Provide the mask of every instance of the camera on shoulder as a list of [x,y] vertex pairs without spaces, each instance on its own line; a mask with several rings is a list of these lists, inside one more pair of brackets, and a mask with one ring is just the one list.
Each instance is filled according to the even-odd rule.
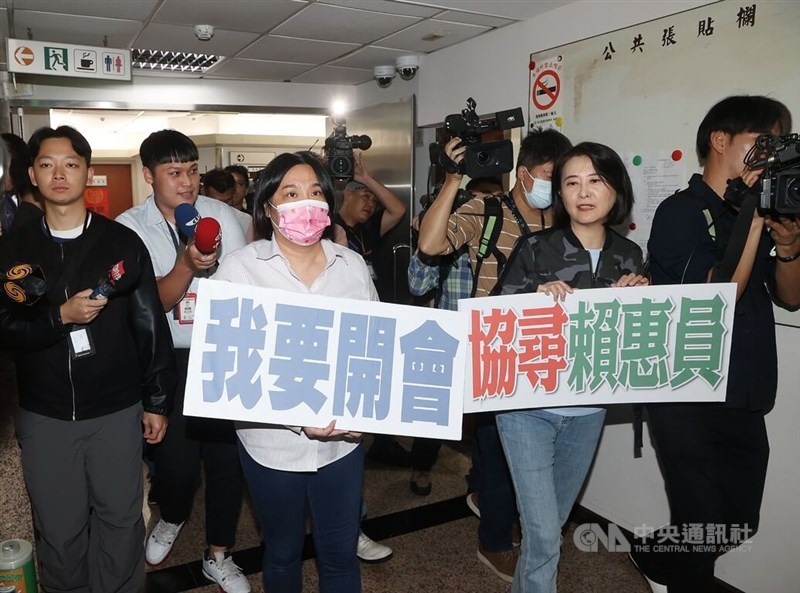
[[724,198],[735,205],[740,205],[749,192],[759,198],[759,208],[763,211],[776,213],[782,215],[800,215],[800,133],[780,136],[764,134],[757,137],[755,143],[745,157],[744,164],[752,169],[765,169],[758,183],[749,189],[740,179],[730,182]]
[[499,112],[492,118],[482,120],[475,111],[476,103],[470,96],[467,100],[467,107],[457,114],[448,115],[445,119],[445,128],[452,138],[458,136],[466,147],[464,160],[457,166],[444,152],[443,146],[436,143],[430,145],[431,162],[439,164],[451,173],[459,172],[473,178],[499,175],[513,170],[514,166],[513,144],[508,140],[482,142],[482,134],[498,130],[503,131],[524,126],[522,107]]
[[333,118],[334,129],[329,137],[325,139],[324,151],[332,178],[336,180],[348,180],[353,177],[354,169],[353,149],[368,150],[372,144],[371,138],[366,135],[357,135],[347,136],[346,121],[342,118]]

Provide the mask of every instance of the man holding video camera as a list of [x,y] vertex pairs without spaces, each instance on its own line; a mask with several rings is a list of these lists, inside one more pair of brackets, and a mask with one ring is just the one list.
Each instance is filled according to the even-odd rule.
[[765,177],[764,169],[750,158],[753,145],[760,134],[788,134],[792,117],[784,104],[762,96],[732,96],[718,102],[708,113],[698,128],[696,146],[704,171],[691,177],[688,188],[664,200],[656,211],[648,244],[653,285],[731,281],[738,285],[726,397],[723,403],[681,404],[648,404],[649,424],[659,456],[670,506],[671,524],[659,529],[656,535],[671,533],[682,539],[699,526],[703,535],[702,552],[691,545],[681,546],[685,551],[655,552],[638,542],[631,555],[655,592],[713,592],[715,559],[750,538],[757,531],[769,453],[764,415],[774,406],[777,389],[777,353],[772,303],[791,310],[800,308],[800,232],[796,218],[772,211],[766,214],[745,204],[739,206],[729,188],[737,186],[755,194],[756,182]]
[[405,214],[406,208],[401,199],[384,185],[371,176],[364,159],[363,152],[354,153],[354,168],[353,179],[348,182],[343,192],[342,202],[334,221],[342,226],[346,233],[349,247],[364,257],[375,281],[377,274],[374,263],[374,256],[381,238],[398,224]]
[[[495,245],[484,261],[477,256],[484,233],[484,215],[487,202],[482,197],[473,199],[453,213],[453,206],[464,172],[462,164],[470,144],[474,154],[480,155],[481,145],[475,142],[463,144],[461,137],[454,137],[444,147],[442,160],[448,171],[444,184],[439,195],[429,208],[420,226],[419,248],[422,253],[431,256],[450,254],[467,244],[476,284],[475,297],[488,296],[496,283],[505,262],[519,237],[530,232],[541,230],[552,223],[549,208],[551,201],[550,179],[555,161],[571,147],[570,141],[556,130],[533,130],[522,142],[514,171],[516,182],[511,192],[500,199],[502,211],[502,228]],[[516,516],[515,497],[508,468],[497,431],[493,412],[478,415],[476,434],[476,452],[473,462],[473,473],[477,475],[477,483],[472,485],[480,497],[478,503],[474,492],[467,500],[480,514],[478,558],[507,583],[513,580],[518,554],[512,543],[512,529]],[[481,122],[466,127],[480,130]]]

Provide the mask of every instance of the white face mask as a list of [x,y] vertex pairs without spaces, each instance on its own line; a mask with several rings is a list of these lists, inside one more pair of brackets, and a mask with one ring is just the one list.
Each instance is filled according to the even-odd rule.
[[523,189],[526,200],[529,206],[538,209],[546,209],[550,207],[552,203],[552,183],[549,181],[533,177],[526,167],[525,169],[526,173],[534,181],[530,191],[525,190],[523,184]]

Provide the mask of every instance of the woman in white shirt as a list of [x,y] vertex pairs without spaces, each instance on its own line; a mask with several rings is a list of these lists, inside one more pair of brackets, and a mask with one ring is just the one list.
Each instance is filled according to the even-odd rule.
[[[359,526],[364,463],[359,434],[336,429],[333,421],[325,428],[273,425],[237,425],[242,466],[252,496],[264,539],[263,581],[266,592],[299,593],[302,588],[302,553],[305,535],[306,508],[310,512],[319,571],[320,590],[335,593],[356,593],[360,591],[360,572],[356,551]],[[331,233],[330,214],[334,205],[333,185],[325,167],[310,153],[284,153],[275,158],[261,173],[255,192],[254,223],[259,234],[265,238],[231,254],[222,263],[214,279],[329,297],[374,300],[378,297],[362,257],[326,238]]]

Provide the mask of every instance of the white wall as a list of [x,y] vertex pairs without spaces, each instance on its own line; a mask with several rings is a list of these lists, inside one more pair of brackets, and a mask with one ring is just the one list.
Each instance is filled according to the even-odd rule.
[[420,68],[418,125],[428,125],[442,121],[445,115],[459,111],[464,107],[467,97],[472,96],[478,103],[477,113],[486,114],[521,106],[527,114],[528,66],[530,54],[710,3],[706,1],[676,0],[582,0],[545,13],[524,22],[515,24],[424,57]]

